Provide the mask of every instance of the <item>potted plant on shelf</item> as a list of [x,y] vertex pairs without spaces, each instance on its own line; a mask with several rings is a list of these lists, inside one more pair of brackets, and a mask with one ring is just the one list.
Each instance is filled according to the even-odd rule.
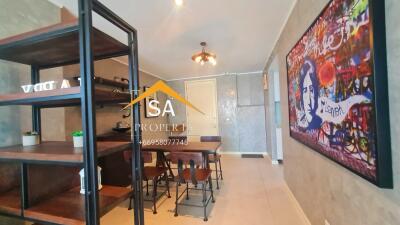
[[38,145],[40,142],[40,136],[38,132],[32,131],[27,131],[29,132],[25,132],[22,137],[22,145],[25,146],[29,146]]
[[72,133],[73,139],[73,143],[75,148],[79,148],[83,147],[83,131],[76,131]]

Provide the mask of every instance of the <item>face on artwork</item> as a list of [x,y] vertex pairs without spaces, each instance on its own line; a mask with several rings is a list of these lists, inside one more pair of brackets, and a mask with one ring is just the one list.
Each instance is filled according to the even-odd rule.
[[303,84],[302,97],[303,105],[305,113],[306,119],[309,123],[312,121],[314,112],[315,112],[316,108],[315,95],[317,94],[312,81],[310,74],[310,72],[308,72],[304,79]]
[[355,81],[355,86],[357,90],[360,89],[360,80],[357,78]]

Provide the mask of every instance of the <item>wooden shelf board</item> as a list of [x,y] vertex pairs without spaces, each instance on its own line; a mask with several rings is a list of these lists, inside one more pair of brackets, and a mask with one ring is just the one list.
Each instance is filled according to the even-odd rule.
[[[42,142],[41,144],[33,146],[23,147],[22,145],[18,145],[9,147],[4,147],[0,148],[0,159],[12,160],[19,161],[39,162],[66,163],[79,164],[83,163],[83,157],[82,148],[74,148],[72,142]],[[131,142],[97,142],[97,151],[98,157],[104,156],[120,151],[127,149],[131,146]]]
[[[58,89],[46,91],[27,93],[19,93],[0,95],[0,106],[11,105],[33,105],[46,107],[59,106],[63,106],[80,105],[80,86],[62,89]],[[129,103],[130,99],[130,95],[126,93],[117,93],[110,90],[95,88],[95,94],[96,104],[110,104],[125,103]]]
[[21,216],[21,201],[20,188],[18,187],[7,192],[3,193],[0,194],[0,212],[17,216]]
[[[53,223],[69,225],[81,225],[85,224],[85,196],[79,193],[80,188],[76,187],[64,193],[62,193],[53,198],[46,200],[35,205],[24,211],[25,217],[29,219]],[[99,203],[101,216],[105,215],[108,212],[130,197],[132,191],[129,189],[124,187],[104,186],[99,193]]]
[[[0,40],[0,59],[6,60],[29,65],[35,65],[41,67],[48,67],[79,63],[79,31],[77,21],[70,23],[61,23],[28,32]],[[93,47],[94,59],[102,59],[112,55],[120,56],[125,55],[129,52],[129,47],[103,32],[93,27]]]

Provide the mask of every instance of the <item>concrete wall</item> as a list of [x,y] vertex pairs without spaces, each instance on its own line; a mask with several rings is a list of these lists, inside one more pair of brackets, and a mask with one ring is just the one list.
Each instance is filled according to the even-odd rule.
[[[46,0],[36,0],[34,3],[30,0],[21,0],[17,1],[11,0],[0,0],[0,39],[11,36],[56,23],[60,21],[60,17],[59,8],[51,4]],[[17,144],[21,143],[21,131],[31,130],[31,112],[29,107],[0,107],[0,146],[5,146]],[[30,67],[0,60],[0,93],[21,92],[20,85],[29,83],[30,73]],[[4,217],[0,217],[0,225],[4,225],[23,224],[23,222],[13,219]],[[53,73],[57,75],[59,71],[53,69]],[[45,136],[48,137],[46,132]]]
[[[218,112],[219,132],[223,140],[223,151],[228,152],[253,152],[266,153],[265,117],[262,74],[254,75],[228,75],[215,77],[217,82],[217,102]],[[177,117],[170,117],[170,123],[186,123],[186,110],[185,106],[178,102],[174,102],[174,109]],[[176,81],[169,81],[168,85],[181,94],[181,96],[185,96],[185,80],[178,80]]]
[[291,138],[289,135],[286,65],[285,59],[286,55],[318,15],[329,0],[298,0],[268,63],[266,68],[268,72],[269,65],[275,56],[279,58],[279,70],[280,74],[283,127],[284,159],[284,176],[290,188],[313,225],[323,225],[326,218],[333,225],[375,225],[379,224],[390,225],[400,225],[400,152],[397,148],[400,144],[400,127],[396,124],[400,124],[400,67],[400,28],[399,24],[400,18],[400,0],[386,0],[386,18],[389,79],[390,113],[391,124],[393,169],[394,173],[394,190],[388,190],[380,189],[356,175]]

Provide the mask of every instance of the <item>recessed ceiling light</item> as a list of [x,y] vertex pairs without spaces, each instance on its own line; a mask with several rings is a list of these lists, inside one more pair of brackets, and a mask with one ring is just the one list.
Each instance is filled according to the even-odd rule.
[[175,0],[175,4],[178,6],[182,6],[183,4],[183,0]]

